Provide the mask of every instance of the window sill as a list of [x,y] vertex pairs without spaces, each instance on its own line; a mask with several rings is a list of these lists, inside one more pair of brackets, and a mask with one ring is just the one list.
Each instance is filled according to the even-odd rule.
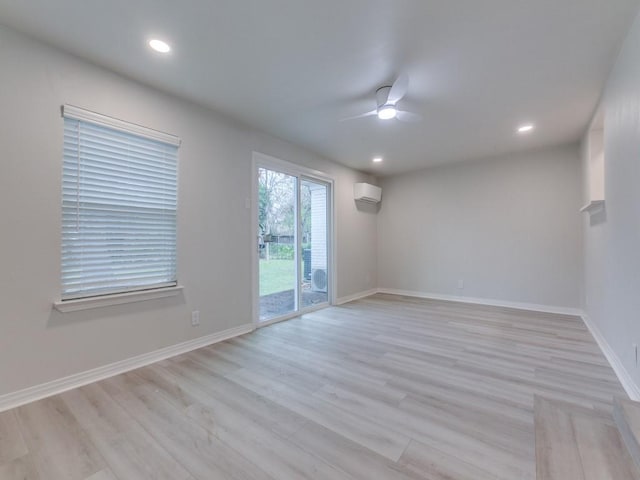
[[141,291],[132,292],[79,299],[63,301],[56,301],[53,305],[55,309],[63,313],[85,310],[137,302],[174,296],[180,294],[183,290],[183,286],[179,285],[177,286]]

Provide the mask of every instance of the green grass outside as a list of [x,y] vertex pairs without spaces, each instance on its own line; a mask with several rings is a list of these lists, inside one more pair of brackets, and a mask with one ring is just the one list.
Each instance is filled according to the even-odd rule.
[[260,296],[262,296],[293,289],[295,286],[296,281],[295,260],[260,260],[259,271],[260,279]]

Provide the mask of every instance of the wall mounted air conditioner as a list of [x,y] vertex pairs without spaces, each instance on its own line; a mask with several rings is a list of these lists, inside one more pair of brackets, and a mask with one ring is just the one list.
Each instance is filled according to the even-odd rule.
[[328,279],[327,278],[327,273],[325,269],[313,269],[311,276],[311,287],[312,291],[317,292],[327,292]]
[[354,183],[354,199],[357,201],[362,201],[372,203],[377,203],[381,201],[382,188],[366,183]]

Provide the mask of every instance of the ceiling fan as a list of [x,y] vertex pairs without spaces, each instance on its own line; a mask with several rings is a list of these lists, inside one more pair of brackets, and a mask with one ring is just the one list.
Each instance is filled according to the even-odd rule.
[[409,77],[405,74],[401,74],[391,86],[384,86],[379,88],[376,92],[377,107],[373,110],[360,115],[355,116],[342,119],[341,121],[352,120],[376,115],[380,120],[386,120],[397,119],[404,122],[418,122],[422,120],[422,116],[416,113],[400,110],[395,105],[406,95],[409,84]]

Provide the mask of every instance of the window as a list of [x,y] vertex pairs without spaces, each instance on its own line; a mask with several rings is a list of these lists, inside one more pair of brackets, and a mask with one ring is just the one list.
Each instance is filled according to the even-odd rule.
[[70,106],[63,106],[64,128],[62,256],[62,300],[68,300],[101,295],[172,286],[177,285],[176,268],[177,160],[179,141],[176,137]]

